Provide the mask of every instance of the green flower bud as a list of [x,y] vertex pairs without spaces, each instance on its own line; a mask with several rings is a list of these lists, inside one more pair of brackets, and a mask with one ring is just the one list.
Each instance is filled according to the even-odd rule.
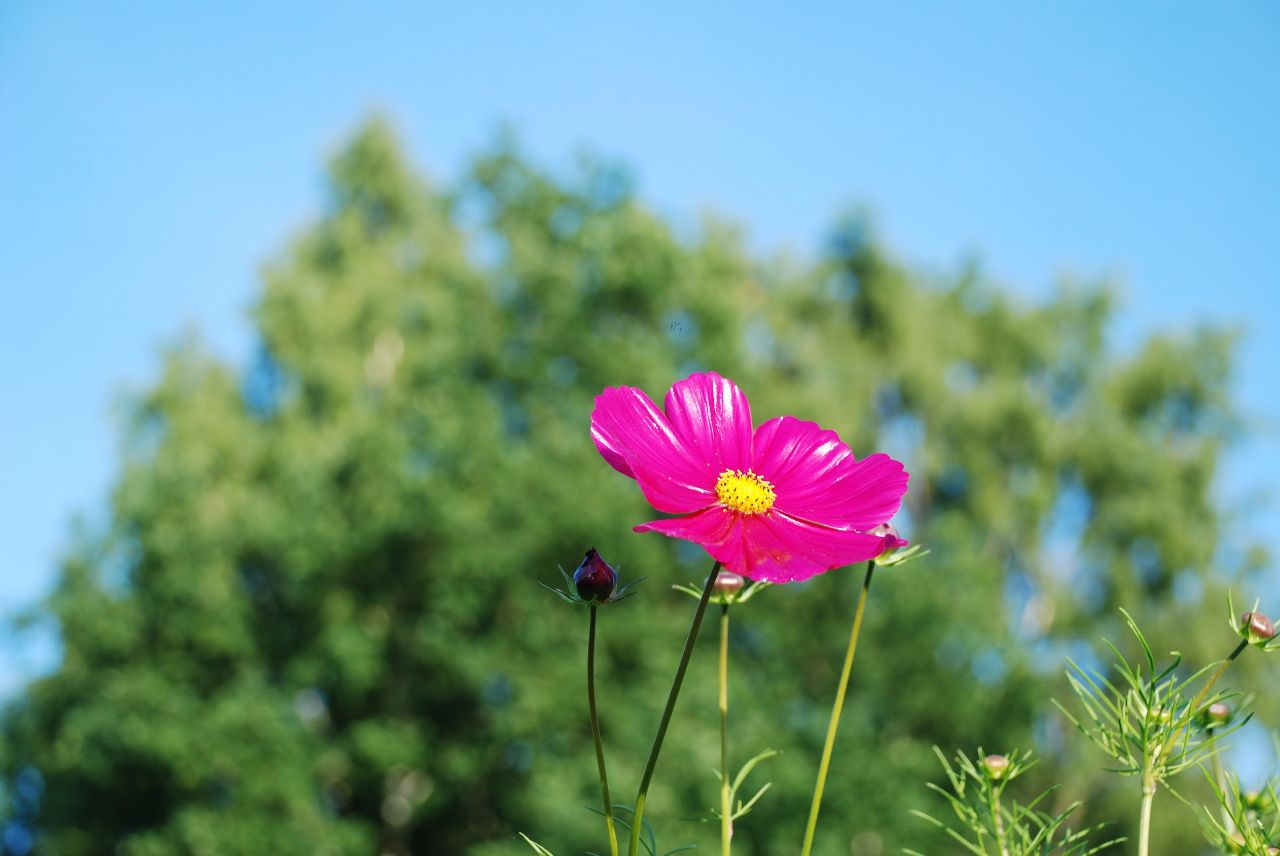
[[1260,814],[1267,812],[1272,808],[1273,800],[1269,791],[1249,791],[1242,795],[1241,802],[1241,806],[1247,811]]
[[1232,715],[1232,711],[1229,705],[1223,702],[1218,702],[1210,705],[1201,712],[1202,722],[1202,726],[1206,729],[1218,728],[1226,725],[1229,721]]
[[982,764],[988,778],[994,781],[999,781],[1004,777],[1008,770],[1010,763],[1007,757],[999,754],[992,754],[987,756],[983,759]]

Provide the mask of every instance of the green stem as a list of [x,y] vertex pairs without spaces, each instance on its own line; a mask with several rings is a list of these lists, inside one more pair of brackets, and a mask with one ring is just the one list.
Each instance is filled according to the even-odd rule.
[[1239,643],[1221,664],[1190,704],[1189,710],[1195,711],[1208,693],[1231,664],[1248,645],[1248,639],[1242,639]]
[[728,667],[729,603],[723,603],[720,624],[719,678],[720,739],[721,749],[721,856],[730,856],[732,832],[732,813],[728,751]]
[[[1173,733],[1168,741],[1158,746],[1155,755],[1143,772],[1143,796],[1140,819],[1139,856],[1147,856],[1149,848],[1149,835],[1152,804],[1157,788],[1158,782],[1152,765],[1172,751],[1186,725],[1184,724]],[[1187,707],[1188,714],[1192,715],[1197,712],[1213,687],[1248,644],[1248,639],[1242,639],[1232,651],[1220,664]]]
[[855,656],[870,584],[875,566],[874,561],[869,561],[857,604],[848,647],[836,696],[833,706],[825,743],[816,781],[801,856],[809,856],[812,848],[820,806],[847,688]]
[[634,805],[628,851],[628,856],[637,856],[647,793],[676,702],[685,676],[695,641],[721,565],[717,561],[712,567],[693,618],[666,704],[646,765]]
[[[1188,714],[1193,714],[1198,711],[1201,704],[1207,696],[1209,692],[1231,664],[1248,645],[1248,639],[1242,639],[1229,655],[1219,666],[1194,698],[1187,708]],[[1162,755],[1172,750],[1183,730],[1185,723],[1171,737],[1167,743],[1163,745]]]
[[[1211,760],[1215,781],[1219,790],[1223,797],[1223,803],[1221,810],[1223,825],[1228,835],[1233,835],[1236,831],[1234,822],[1227,804],[1231,798],[1227,788],[1227,781],[1219,753],[1215,750],[1211,756]],[[1205,729],[1210,740],[1213,736],[1213,729]]]
[[607,777],[606,766],[597,710],[595,687],[595,652],[597,605],[593,602],[590,607],[589,633],[587,655],[587,685],[590,719],[601,785],[604,817],[608,835],[611,856],[618,856],[619,850]]
[[1141,807],[1138,852],[1138,856],[1148,856],[1149,852],[1150,824],[1153,799],[1156,792],[1156,783],[1153,775],[1149,772],[1144,774],[1143,785],[1143,795]]
[[993,818],[993,827],[997,846],[1001,856],[1009,856],[1003,819],[1000,807],[1000,792],[996,786],[992,786],[989,791],[989,809]]

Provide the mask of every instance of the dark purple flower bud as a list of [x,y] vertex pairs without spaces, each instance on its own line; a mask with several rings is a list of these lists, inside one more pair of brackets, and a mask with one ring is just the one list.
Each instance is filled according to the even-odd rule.
[[573,581],[578,594],[584,601],[594,601],[605,602],[615,593],[618,577],[617,572],[603,560],[594,547],[586,552],[584,559],[573,574]]
[[718,574],[713,585],[713,594],[723,597],[730,598],[740,592],[745,584],[744,578],[736,573],[722,570]]
[[988,777],[993,781],[998,781],[1004,777],[1010,765],[1010,763],[1007,757],[999,754],[991,754],[984,758],[982,764]]
[[1247,612],[1241,616],[1241,635],[1246,637],[1250,644],[1263,645],[1276,635],[1276,629],[1270,618],[1260,612]]

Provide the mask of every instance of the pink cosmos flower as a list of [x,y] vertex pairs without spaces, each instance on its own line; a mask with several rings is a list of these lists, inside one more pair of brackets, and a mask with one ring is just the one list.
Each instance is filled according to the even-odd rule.
[[600,454],[618,471],[636,480],[651,506],[662,512],[682,516],[636,525],[635,532],[652,531],[698,543],[726,569],[750,578],[780,583],[806,579],[827,570],[871,559],[888,549],[908,544],[885,525],[898,509],[909,479],[901,463],[882,453],[858,460],[835,433],[789,415],[772,419],[754,429],[748,400],[734,382],[711,372],[693,375],[673,385],[660,411],[644,392],[634,387],[608,387],[595,399],[591,433]]

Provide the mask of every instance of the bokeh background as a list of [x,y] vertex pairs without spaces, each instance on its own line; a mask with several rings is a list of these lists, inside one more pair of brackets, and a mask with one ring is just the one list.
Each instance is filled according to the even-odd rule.
[[[645,583],[643,594],[604,616],[602,710],[617,794],[633,791],[692,605],[667,587],[705,572],[701,551],[628,530],[652,512],[595,454],[585,429],[593,395],[604,385],[639,384],[656,397],[687,371],[712,367],[740,381],[760,416],[790,412],[837,429],[860,454],[884,449],[907,462],[914,482],[898,526],[934,554],[877,582],[819,836],[820,853],[949,852],[908,809],[934,808],[923,782],[940,777],[930,749],[1033,747],[1046,757],[1034,778],[1088,804],[1083,818],[1128,833],[1138,794],[1051,713],[1066,656],[1094,663],[1100,637],[1124,639],[1115,608],[1129,607],[1159,645],[1203,662],[1228,650],[1224,590],[1272,598],[1280,512],[1267,499],[1278,468],[1280,281],[1280,9],[1274,5],[807,4],[784,12],[726,3],[625,8],[580,4],[44,4],[19,0],[0,6],[0,494],[3,728],[0,850],[6,853],[522,853],[521,829],[561,854],[600,848],[592,752],[581,697],[584,618],[539,590],[592,545]],[[734,753],[782,749],[757,775],[775,785],[738,832],[740,854],[795,852],[858,579],[838,572],[767,593],[740,612],[733,640]],[[650,806],[664,844],[711,843],[717,743],[710,636],[699,649]],[[1255,783],[1275,765],[1265,734],[1280,712],[1266,695],[1231,760]],[[1202,853],[1193,814],[1161,797],[1156,852]],[[1271,662],[1244,660],[1236,685],[1263,688]]]

